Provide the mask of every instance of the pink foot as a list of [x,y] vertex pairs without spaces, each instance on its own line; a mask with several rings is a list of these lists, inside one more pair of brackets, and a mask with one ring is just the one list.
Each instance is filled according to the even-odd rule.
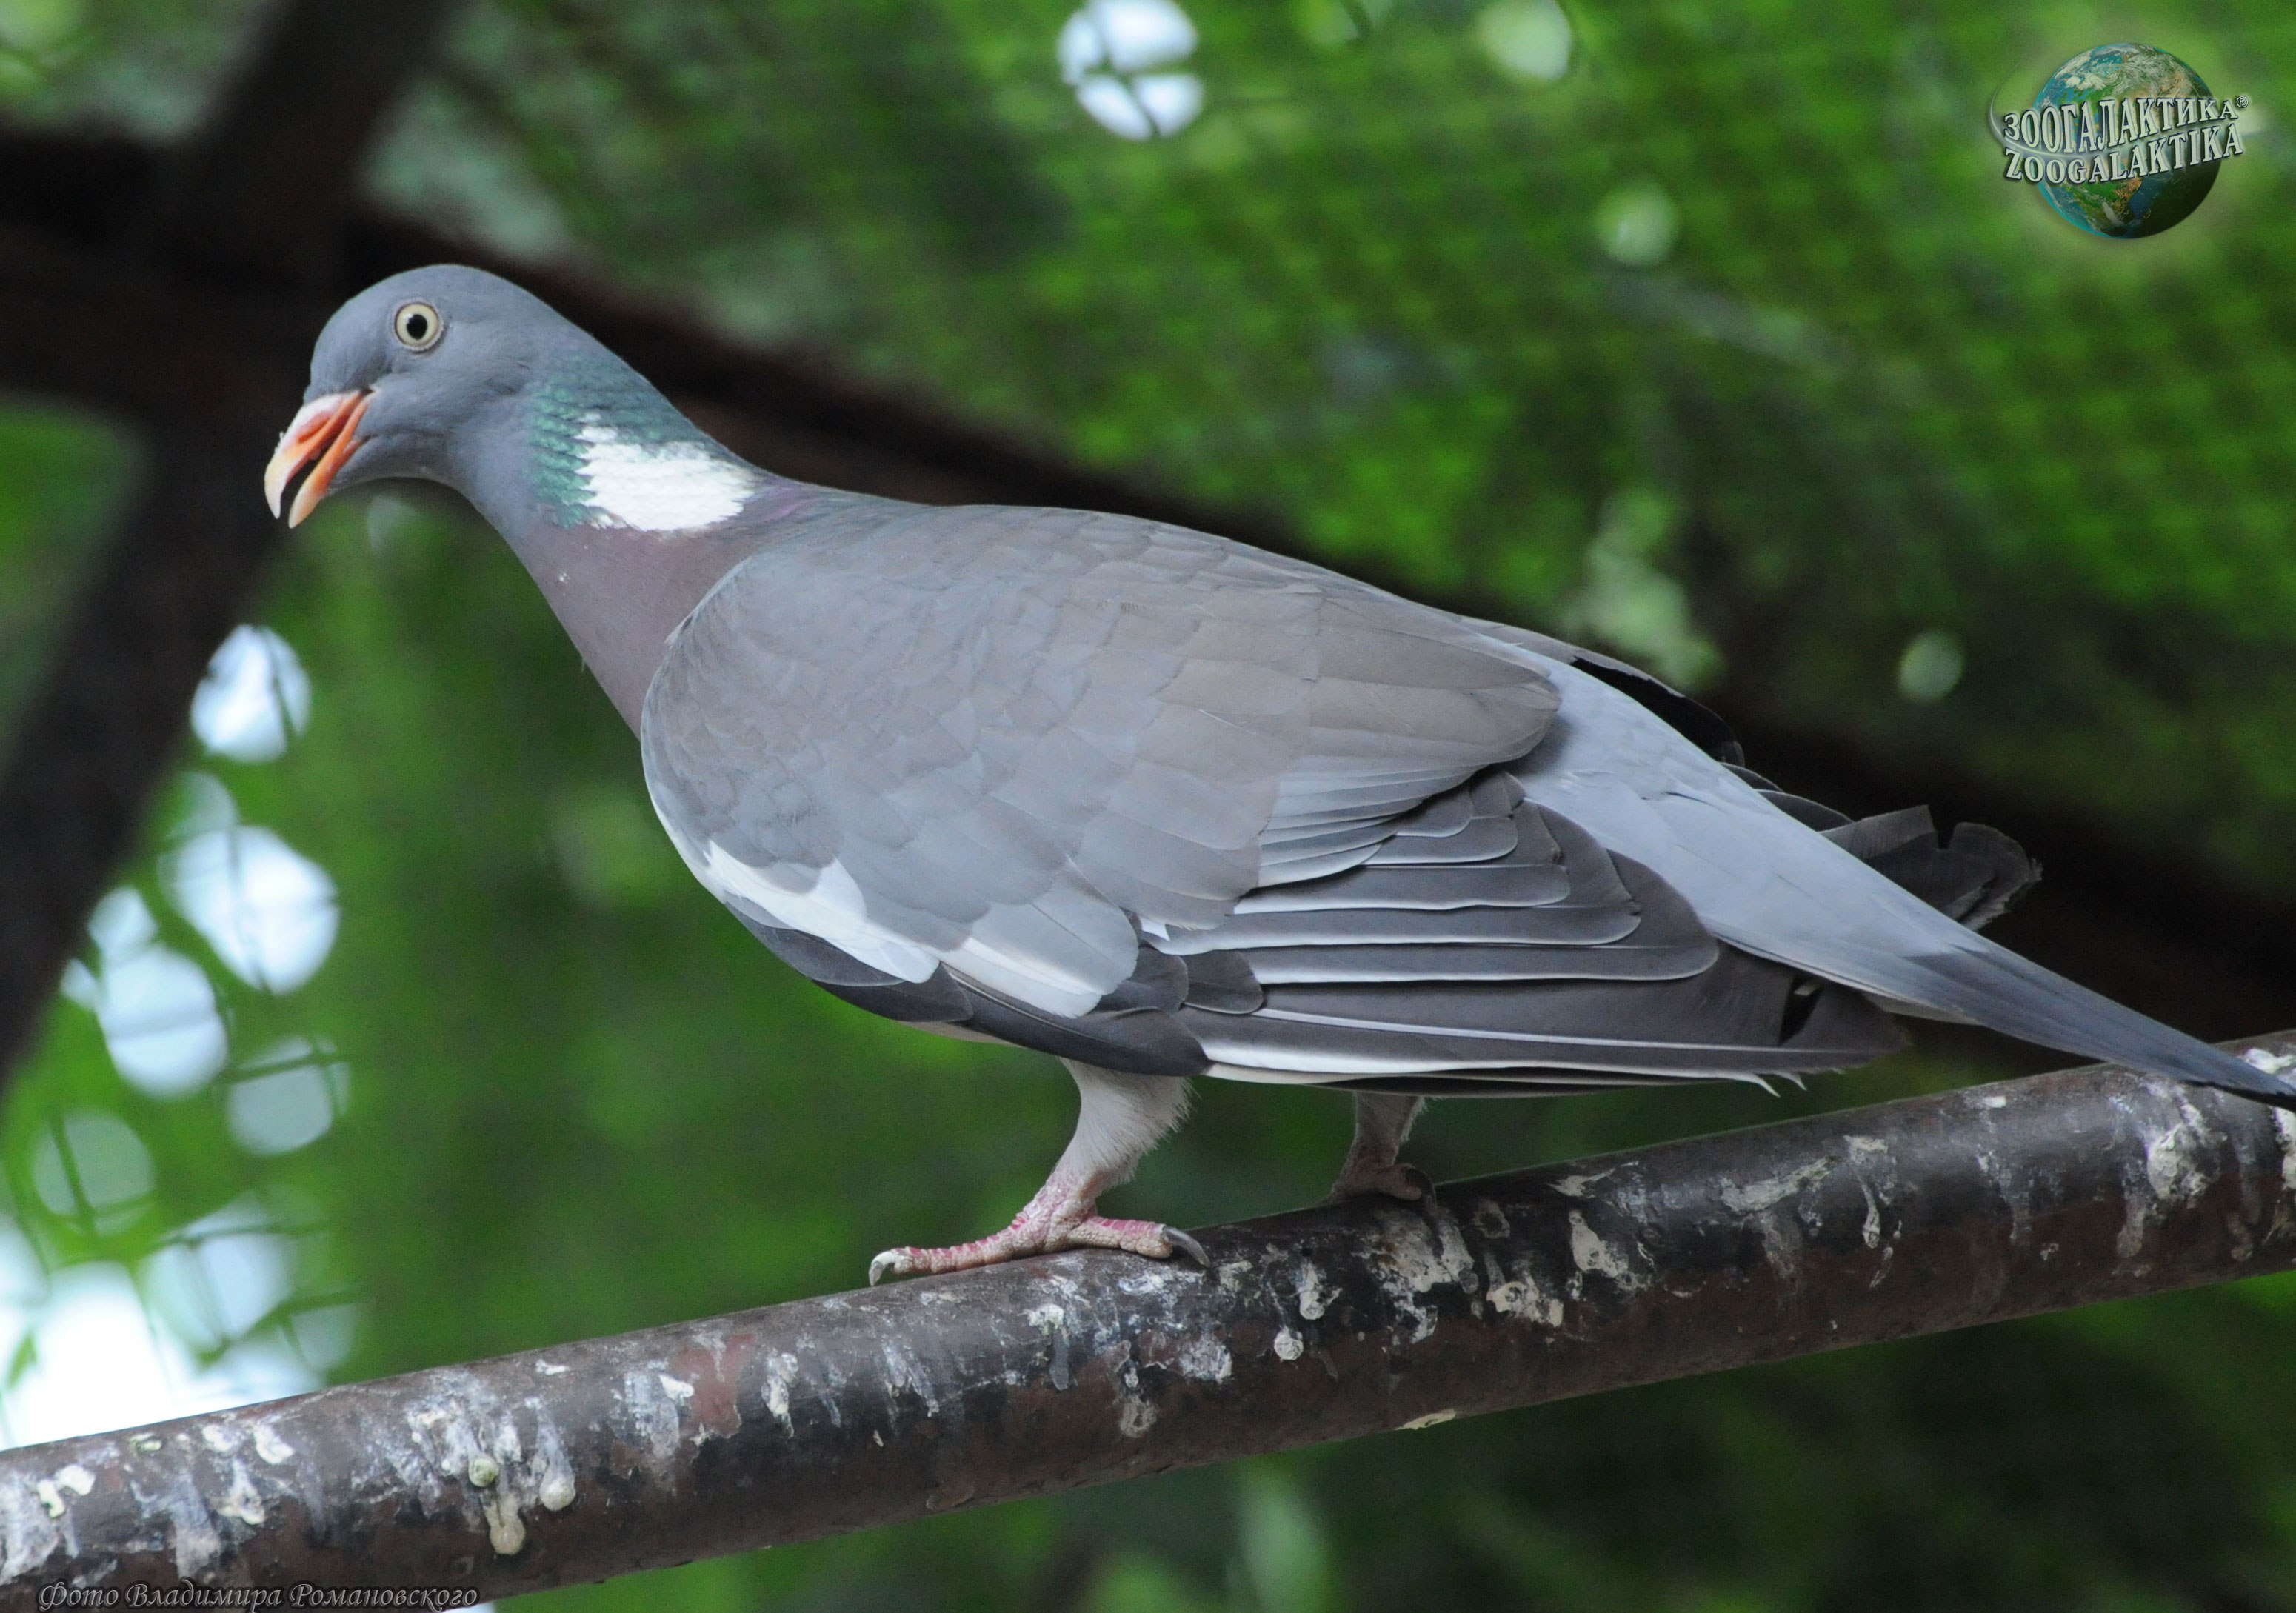
[[873,1287],[886,1278],[939,1273],[989,1265],[1035,1254],[1072,1248],[1094,1248],[1120,1250],[1156,1260],[1184,1253],[1208,1269],[1210,1263],[1200,1243],[1183,1231],[1155,1222],[1103,1217],[1095,1213],[1095,1200],[1079,1194],[1056,1176],[1004,1229],[982,1240],[943,1248],[899,1247],[881,1252],[871,1262],[868,1279]]

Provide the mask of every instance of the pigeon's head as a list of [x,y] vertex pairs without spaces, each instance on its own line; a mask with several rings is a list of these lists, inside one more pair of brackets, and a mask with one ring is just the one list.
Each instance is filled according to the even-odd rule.
[[351,299],[330,319],[316,345],[304,405],[286,431],[265,473],[265,490],[275,514],[298,476],[302,479],[285,511],[291,524],[299,524],[333,488],[393,477],[435,480],[472,492],[490,432],[516,413],[519,398],[562,350],[596,345],[533,296],[502,278],[468,266],[439,266],[395,274]]

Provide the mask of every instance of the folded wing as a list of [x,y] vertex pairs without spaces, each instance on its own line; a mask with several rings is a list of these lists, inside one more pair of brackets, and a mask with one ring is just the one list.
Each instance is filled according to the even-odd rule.
[[[1522,1090],[1800,1073],[1854,1065],[1897,1044],[1888,1017],[1819,971],[1731,945],[1652,863],[1625,854],[1603,825],[1527,790],[1559,707],[1557,643],[1425,610],[1321,570],[1153,523],[1060,512],[894,509],[803,528],[734,573],[682,628],[648,701],[642,737],[656,806],[693,869],[777,954],[838,995],[889,1016],[1137,1071],[1443,1091]],[[1914,824],[1866,831],[1907,876],[1953,886]]]
[[921,987],[940,976],[1037,1015],[1078,1019],[1133,981],[1143,941],[1218,924],[1255,888],[1325,876],[1376,855],[1401,815],[1538,741],[1554,712],[1555,696],[1536,655],[1345,578],[1155,523],[1064,512],[847,504],[735,569],[681,628],[647,697],[641,739],[655,807],[699,878],[754,925],[815,938],[887,980]]

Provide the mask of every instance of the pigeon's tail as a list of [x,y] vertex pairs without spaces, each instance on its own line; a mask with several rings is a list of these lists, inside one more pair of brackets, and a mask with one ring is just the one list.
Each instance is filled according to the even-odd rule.
[[1909,958],[1876,960],[1890,978],[1885,988],[1912,1002],[1949,1012],[2030,1042],[2155,1074],[2216,1086],[2296,1110],[2296,1082],[2259,1068],[2079,986],[1997,946],[1971,935],[1962,946]]

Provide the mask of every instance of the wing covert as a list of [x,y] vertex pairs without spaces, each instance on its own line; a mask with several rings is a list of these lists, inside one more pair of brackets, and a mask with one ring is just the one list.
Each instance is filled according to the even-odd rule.
[[1557,703],[1538,658],[1446,617],[1316,569],[1149,521],[1055,511],[887,507],[841,507],[734,569],[680,629],[648,696],[640,735],[655,806],[697,876],[752,923],[813,935],[891,979],[921,984],[940,969],[1042,1013],[1087,1014],[1136,970],[1142,940],[1202,930],[1260,885],[1324,878],[1377,854],[1391,820],[1538,742]]

